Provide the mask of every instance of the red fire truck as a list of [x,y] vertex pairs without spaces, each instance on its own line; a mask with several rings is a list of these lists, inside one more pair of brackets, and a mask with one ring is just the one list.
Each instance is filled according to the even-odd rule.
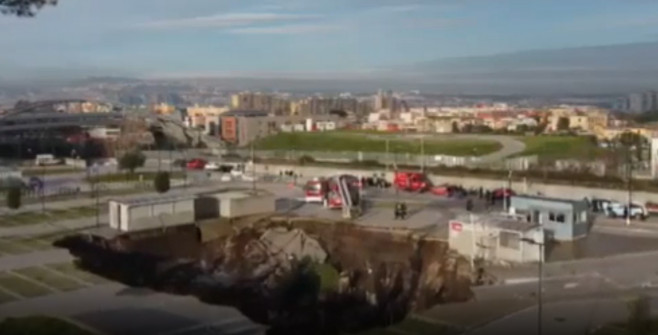
[[342,200],[338,187],[337,180],[340,178],[348,178],[348,184],[352,190],[356,189],[361,186],[358,177],[344,175],[343,176],[339,176],[327,178],[314,178],[307,182],[304,188],[306,202],[322,203],[326,207],[332,209],[338,209],[342,208]]
[[431,183],[425,174],[421,172],[411,172],[399,171],[395,173],[393,185],[400,190],[411,192],[424,192],[430,190],[432,186]]
[[327,184],[325,178],[314,178],[309,180],[304,187],[305,197],[305,201],[308,202],[321,203],[324,201],[327,189]]

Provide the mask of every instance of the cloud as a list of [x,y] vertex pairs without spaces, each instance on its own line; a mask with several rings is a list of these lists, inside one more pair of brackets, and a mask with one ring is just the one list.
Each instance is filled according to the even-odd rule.
[[402,13],[407,12],[416,11],[423,8],[425,6],[418,4],[407,4],[405,5],[387,5],[373,8],[375,9],[375,10],[383,12],[396,13]]
[[405,20],[405,27],[410,28],[440,28],[451,27],[460,25],[465,24],[468,20],[464,19],[444,18],[417,18],[413,19]]
[[237,28],[228,30],[229,33],[238,34],[277,34],[281,35],[294,34],[320,33],[337,31],[346,28],[340,25],[320,24],[299,24],[297,25],[286,25],[262,27],[251,27]]
[[627,14],[621,14],[605,13],[569,21],[562,25],[561,27],[568,30],[598,30],[610,28],[629,28],[652,27],[658,26],[658,17],[650,14],[640,13],[631,15]]
[[316,15],[284,14],[282,13],[229,13],[227,14],[221,14],[178,19],[153,21],[144,23],[138,26],[142,28],[155,29],[190,28],[201,28],[224,27],[246,26],[250,25],[277,22],[295,21],[320,17]]

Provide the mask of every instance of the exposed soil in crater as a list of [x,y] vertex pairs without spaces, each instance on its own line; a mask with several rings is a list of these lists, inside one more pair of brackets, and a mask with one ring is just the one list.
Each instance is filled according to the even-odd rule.
[[[252,218],[247,222],[207,222],[199,225],[123,235],[112,239],[79,235],[56,242],[76,256],[81,267],[108,278],[133,286],[146,287],[174,294],[193,295],[208,303],[234,306],[253,321],[270,326],[269,334],[333,334],[358,331],[377,326],[385,326],[403,319],[408,313],[427,309],[437,304],[465,301],[471,299],[469,263],[449,250],[445,241],[423,239],[410,234],[367,230],[346,222],[320,222],[314,219],[298,218]],[[321,262],[323,270],[317,270]]]

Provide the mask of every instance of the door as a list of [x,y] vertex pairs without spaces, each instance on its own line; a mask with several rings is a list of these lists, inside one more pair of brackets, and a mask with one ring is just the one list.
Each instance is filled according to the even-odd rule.
[[532,213],[532,222],[536,224],[542,224],[541,219],[540,211],[536,210],[533,210]]

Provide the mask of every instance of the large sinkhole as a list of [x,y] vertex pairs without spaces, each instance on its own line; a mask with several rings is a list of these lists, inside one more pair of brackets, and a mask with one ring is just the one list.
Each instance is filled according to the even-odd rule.
[[350,223],[301,218],[267,218],[245,218],[233,221],[215,220],[182,227],[127,234],[106,238],[90,235],[75,235],[56,242],[58,246],[66,248],[76,257],[78,266],[86,270],[133,287],[144,287],[173,294],[192,295],[206,303],[233,306],[255,322],[269,326],[268,334],[332,334],[356,332],[399,322],[412,312],[422,311],[438,304],[466,301],[472,297],[469,263],[449,250],[445,241],[427,239],[407,233],[369,230]]

